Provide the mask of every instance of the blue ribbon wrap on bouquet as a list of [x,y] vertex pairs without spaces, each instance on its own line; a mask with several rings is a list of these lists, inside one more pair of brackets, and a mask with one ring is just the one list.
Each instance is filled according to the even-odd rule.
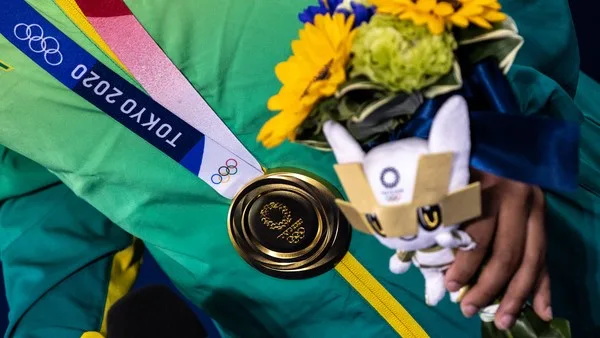
[[548,190],[567,192],[575,190],[578,184],[579,125],[572,122],[541,116],[522,116],[517,100],[507,79],[499,68],[496,61],[492,59],[487,59],[475,65],[467,72],[463,72],[464,86],[458,91],[426,100],[409,121],[391,135],[390,141],[408,137],[428,138],[433,119],[441,105],[452,95],[463,95],[469,104],[472,143],[471,162],[472,167],[495,175],[538,186]]

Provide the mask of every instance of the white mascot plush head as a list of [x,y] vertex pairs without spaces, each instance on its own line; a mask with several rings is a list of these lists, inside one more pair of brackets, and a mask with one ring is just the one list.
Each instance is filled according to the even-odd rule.
[[[367,181],[378,204],[382,206],[391,206],[409,203],[413,200],[420,158],[425,154],[453,153],[452,167],[448,187],[448,193],[464,188],[469,182],[469,161],[471,148],[469,114],[466,102],[461,96],[453,96],[445,102],[434,118],[428,141],[418,138],[408,138],[380,145],[365,153],[357,142],[342,125],[328,120],[324,127],[324,132],[339,164],[361,163]],[[434,227],[427,226],[422,218],[428,216],[428,206],[414,210],[417,214],[418,232],[409,236],[397,237],[385,237],[374,234],[381,243],[389,248],[404,251],[414,251],[428,248],[437,244],[443,246],[450,240],[448,234],[457,228],[458,224],[438,224]]]

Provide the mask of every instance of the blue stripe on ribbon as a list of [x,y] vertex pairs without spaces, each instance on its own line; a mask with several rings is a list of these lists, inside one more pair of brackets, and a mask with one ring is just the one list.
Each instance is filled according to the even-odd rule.
[[573,191],[578,185],[579,125],[571,122],[538,116],[521,116],[517,100],[505,76],[499,69],[495,60],[488,59],[476,65],[464,78],[465,83],[461,91],[426,100],[408,123],[390,137],[391,141],[413,136],[428,139],[432,122],[438,110],[450,95],[460,94],[464,96],[469,103],[472,140],[471,164],[474,168],[500,176],[557,191]]
[[192,149],[180,162],[180,164],[190,171],[198,175],[200,171],[201,166],[204,152],[205,138],[204,138],[195,145]]
[[203,139],[203,135],[198,131],[157,103],[140,90],[116,74],[101,63],[97,63],[94,67],[87,72],[72,90],[78,94],[147,141],[178,162],[197,144]]
[[159,104],[139,89],[102,64],[54,26],[23,0],[2,1],[0,8],[0,33],[13,44],[41,67],[67,87],[125,126],[175,160],[179,162],[199,143],[204,144],[204,135]]
[[9,41],[41,67],[51,74],[64,85],[71,89],[76,85],[77,81],[71,77],[71,72],[78,64],[82,64],[90,68],[98,61],[65,35],[23,0],[13,0],[11,1],[2,1],[0,8],[0,33]]

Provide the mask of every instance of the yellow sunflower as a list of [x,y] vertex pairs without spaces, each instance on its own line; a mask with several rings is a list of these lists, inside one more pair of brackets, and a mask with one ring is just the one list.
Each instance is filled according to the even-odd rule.
[[441,34],[446,28],[455,25],[464,28],[468,27],[470,23],[488,29],[492,28],[491,22],[500,22],[506,19],[506,15],[500,11],[501,6],[498,0],[369,0],[372,4],[376,6],[378,13],[395,15],[402,19],[412,20],[415,24],[420,25],[427,24],[430,31],[434,34]]
[[268,149],[280,145],[286,138],[294,141],[296,129],[306,119],[316,102],[322,98],[333,95],[337,89],[346,79],[346,66],[349,59],[352,43],[355,33],[353,29],[354,17],[350,16],[346,19],[344,14],[339,13],[332,16],[328,14],[315,16],[314,24],[307,23],[299,33],[299,39],[292,42],[292,49],[293,55],[287,60],[277,65],[275,69],[276,76],[283,85],[279,92],[268,100],[268,109],[280,112],[265,124],[260,131],[257,139]]

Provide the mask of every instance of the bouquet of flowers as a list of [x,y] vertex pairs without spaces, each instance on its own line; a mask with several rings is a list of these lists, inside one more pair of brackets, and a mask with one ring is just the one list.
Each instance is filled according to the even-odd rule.
[[[275,147],[287,140],[321,150],[330,150],[323,128],[329,120],[342,125],[365,151],[383,143],[405,137],[421,135],[415,120],[427,120],[426,115],[436,111],[430,103],[458,92],[469,101],[469,106],[504,113],[502,105],[518,106],[505,77],[524,42],[514,21],[502,11],[498,0],[318,0],[318,4],[307,8],[298,15],[304,26],[299,32],[299,38],[291,43],[292,54],[289,59],[277,65],[274,72],[282,84],[281,90],[268,101],[268,108],[278,113],[264,125],[257,138],[267,148]],[[515,328],[508,332],[499,331],[492,323],[497,306],[491,305],[480,312],[483,323],[482,332],[484,337],[570,337],[569,323],[558,318],[549,323],[544,322],[528,307],[524,308]]]
[[323,122],[333,120],[344,124],[356,139],[365,145],[392,133],[404,124],[426,99],[452,92],[463,86],[461,67],[468,67],[486,59],[492,59],[504,73],[508,72],[523,42],[513,21],[500,11],[500,4],[495,0],[319,0],[319,5],[309,7],[298,16],[305,25],[299,33],[299,39],[292,42],[293,55],[275,68],[276,75],[283,85],[279,93],[269,100],[268,109],[280,112],[264,125],[258,138],[267,148],[277,146],[286,139],[320,149],[329,149],[322,131]]

